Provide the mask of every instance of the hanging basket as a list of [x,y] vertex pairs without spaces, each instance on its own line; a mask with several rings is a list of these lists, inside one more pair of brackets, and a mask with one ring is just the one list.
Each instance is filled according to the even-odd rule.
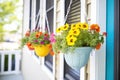
[[77,47],[79,48],[74,48],[76,49],[72,52],[69,52],[65,54],[65,59],[67,64],[72,68],[76,70],[80,70],[80,68],[84,66],[88,63],[89,55],[90,57],[90,52],[91,52],[93,48],[89,47]]
[[50,44],[46,44],[48,45],[34,45],[34,49],[37,56],[44,57],[48,55],[51,49],[50,46]]

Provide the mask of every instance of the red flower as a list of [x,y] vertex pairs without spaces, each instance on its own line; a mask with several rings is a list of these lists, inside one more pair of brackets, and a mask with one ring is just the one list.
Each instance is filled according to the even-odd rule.
[[50,36],[46,33],[43,35],[46,37]]
[[103,36],[107,36],[107,33],[105,32],[103,32]]
[[97,49],[95,50],[99,50],[101,46],[101,43],[98,43],[95,48]]

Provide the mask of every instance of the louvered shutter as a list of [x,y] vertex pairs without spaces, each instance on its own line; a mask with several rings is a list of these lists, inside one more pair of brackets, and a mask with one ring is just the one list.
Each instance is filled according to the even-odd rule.
[[66,22],[71,24],[72,23],[80,22],[80,6],[81,8],[80,4],[80,0],[73,0],[71,5],[69,15],[68,13],[67,21]]
[[[67,17],[66,23],[70,23],[69,24],[80,22],[80,0],[73,0],[71,5],[70,10]],[[76,71],[69,66],[67,64],[64,59],[64,80],[79,80],[80,78],[80,72],[78,71]],[[71,0],[65,0],[65,16],[67,13],[67,11]],[[67,4],[66,5],[66,3],[67,3]]]

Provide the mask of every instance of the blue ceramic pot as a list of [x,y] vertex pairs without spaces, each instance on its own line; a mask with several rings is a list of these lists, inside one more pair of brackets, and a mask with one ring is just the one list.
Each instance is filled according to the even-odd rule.
[[80,70],[80,68],[84,66],[88,63],[89,55],[90,57],[90,52],[91,52],[93,48],[91,47],[76,47],[78,48],[74,48],[76,49],[72,52],[67,51],[69,52],[65,54],[65,59],[67,64],[72,68],[76,70]]

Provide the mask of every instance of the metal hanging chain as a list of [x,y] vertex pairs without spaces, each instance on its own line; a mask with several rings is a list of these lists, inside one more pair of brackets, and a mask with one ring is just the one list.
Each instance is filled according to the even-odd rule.
[[73,0],[70,0],[70,3],[68,7],[67,12],[65,16],[64,23],[64,25],[66,21],[69,13],[70,11],[70,10]]

